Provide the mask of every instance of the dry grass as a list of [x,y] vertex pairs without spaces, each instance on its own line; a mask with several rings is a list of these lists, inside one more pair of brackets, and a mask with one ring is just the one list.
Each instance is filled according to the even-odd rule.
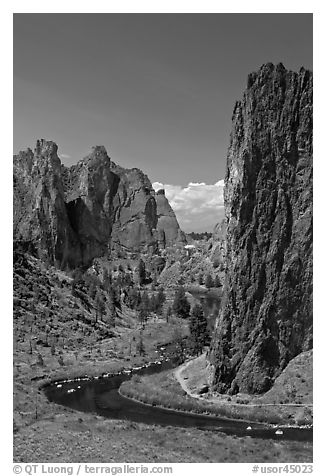
[[14,435],[14,462],[56,462],[75,463],[79,462],[116,463],[128,462],[135,463],[164,463],[251,462],[308,462],[312,460],[312,444],[306,443],[272,441],[255,439],[248,437],[238,438],[215,432],[207,432],[202,430],[164,427],[114,420],[109,420],[93,415],[70,411],[61,407],[59,411],[30,425]]
[[255,401],[265,403],[278,403],[285,404],[290,403],[305,404],[312,404],[313,388],[313,350],[302,353],[290,361],[288,365],[275,381],[275,382],[272,388],[262,396],[256,399]]

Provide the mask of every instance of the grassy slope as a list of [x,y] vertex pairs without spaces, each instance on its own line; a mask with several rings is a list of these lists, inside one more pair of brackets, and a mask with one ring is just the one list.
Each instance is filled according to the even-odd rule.
[[249,437],[243,438],[237,438],[216,432],[208,432],[195,429],[172,428],[146,425],[129,422],[106,420],[100,417],[74,412],[61,408],[53,416],[35,423],[25,428],[15,436],[14,461],[19,462],[96,462],[100,463],[113,462],[154,462],[169,463],[185,462],[189,463],[216,462],[311,462],[311,445],[293,442],[288,443],[254,439]]
[[312,404],[313,386],[313,351],[312,350],[301,353],[293,359],[292,359],[282,373],[277,378],[272,388],[261,397],[256,400],[265,403],[292,403],[304,404],[302,403]]

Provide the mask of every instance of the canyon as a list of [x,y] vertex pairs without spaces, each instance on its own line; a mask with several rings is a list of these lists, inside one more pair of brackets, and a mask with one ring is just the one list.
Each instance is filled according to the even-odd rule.
[[[216,411],[228,417],[244,418],[248,414],[270,425],[278,412],[278,423],[310,425],[312,421],[312,357],[313,339],[312,302],[312,145],[312,73],[302,67],[298,73],[286,70],[282,64],[268,63],[249,75],[243,98],[235,103],[226,167],[224,197],[226,218],[209,234],[197,239],[184,235],[163,189],[155,192],[147,175],[138,168],[126,169],[112,161],[104,146],[95,146],[87,156],[74,165],[63,166],[56,142],[39,139],[35,147],[14,155],[14,324],[15,408],[14,412],[15,454],[18,461],[36,460],[34,453],[41,447],[40,461],[53,461],[52,446],[60,447],[55,456],[65,461],[68,448],[57,443],[57,432],[73,448],[69,459],[76,461],[84,456],[74,442],[84,441],[83,452],[103,462],[109,452],[117,462],[123,453],[115,438],[132,449],[130,459],[137,460],[140,434],[145,446],[145,461],[155,461],[163,440],[153,441],[153,426],[137,422],[107,421],[91,414],[80,416],[62,407],[58,416],[58,407],[38,391],[45,381],[56,386],[60,379],[74,386],[73,379],[85,374],[92,380],[102,375],[144,367],[155,361],[159,349],[172,342],[185,355],[183,344],[189,335],[189,319],[173,314],[173,293],[182,285],[193,309],[200,298],[214,297],[214,313],[206,305],[205,316],[211,325],[211,340],[202,355],[191,360],[184,382],[193,385],[193,394],[201,385],[200,404],[189,396],[170,373],[145,380],[130,381],[130,397],[137,390],[146,404],[159,405],[165,400],[176,411],[199,407],[206,413],[215,397]],[[311,461],[311,446],[309,442],[290,445],[279,440],[271,456],[269,442],[248,437],[246,424],[242,439],[217,432],[154,427],[165,441],[176,441],[166,453],[174,462],[235,461],[231,448],[236,448],[236,460],[252,462],[252,451],[257,461]],[[163,293],[165,301],[159,312],[142,308],[142,303]],[[100,451],[93,437],[93,430],[106,451]],[[193,451],[200,440],[202,452],[198,457]],[[208,274],[213,285],[205,285]],[[297,404],[296,411],[286,408]],[[273,413],[265,409],[273,405]]]

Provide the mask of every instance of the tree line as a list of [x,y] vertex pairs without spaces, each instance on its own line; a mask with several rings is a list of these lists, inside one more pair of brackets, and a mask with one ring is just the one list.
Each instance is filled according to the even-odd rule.
[[188,349],[192,355],[199,355],[203,350],[206,345],[208,345],[210,339],[207,324],[207,320],[204,314],[201,304],[196,304],[191,311],[191,306],[186,296],[183,286],[179,286],[176,291],[175,294],[172,308],[177,317],[184,319],[189,319],[189,331],[190,333]]
[[[111,272],[104,268],[102,279],[94,274],[83,273],[79,270],[73,271],[72,294],[85,302],[85,307],[89,306],[86,297],[93,299],[93,309],[95,309],[95,321],[104,320],[110,327],[114,327],[116,323],[117,311],[123,304],[136,311],[140,323],[144,327],[151,313],[163,317],[166,297],[163,287],[157,288],[150,293],[145,289],[140,288],[147,282],[145,263],[141,259],[135,273],[139,286],[134,284],[132,273],[123,273],[123,269],[119,269],[119,275],[113,277]],[[190,336],[188,342],[188,351],[195,355],[200,354],[209,342],[209,333],[207,327],[207,322],[201,304],[196,304],[192,310],[183,286],[179,286],[175,291],[173,302],[171,306],[167,306],[164,315],[168,323],[174,314],[177,318],[188,319]],[[217,284],[208,273],[205,282],[206,286],[210,288]]]

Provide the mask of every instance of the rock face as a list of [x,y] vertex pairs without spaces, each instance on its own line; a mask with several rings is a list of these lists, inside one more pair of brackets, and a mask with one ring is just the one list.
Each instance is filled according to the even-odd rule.
[[62,166],[62,177],[64,185],[65,200],[69,221],[77,237],[81,251],[82,264],[86,264],[96,257],[102,256],[108,251],[112,228],[113,198],[117,190],[119,181],[115,174],[110,171],[110,160],[103,146],[98,146],[93,148],[91,153],[75,165],[69,168]]
[[215,225],[213,232],[212,238],[209,239],[209,245],[211,245],[210,250],[210,256],[209,254],[210,259],[214,265],[214,267],[218,267],[220,270],[224,270],[225,263],[226,245],[226,222],[224,218],[223,220]]
[[30,242],[34,244],[41,258],[61,266],[81,261],[81,250],[79,241],[71,225],[65,201],[63,184],[61,174],[61,163],[57,155],[57,145],[52,142],[38,141],[33,154],[31,149],[14,156],[14,239],[19,241]]
[[228,153],[224,195],[227,227],[226,248],[226,272],[222,310],[217,320],[209,357],[212,367],[211,382],[219,391],[261,393],[268,390],[276,377],[293,357],[312,347],[312,73],[302,68],[299,73],[287,71],[282,65],[265,64],[258,72],[249,75],[247,87],[242,100],[236,103],[233,114],[233,125]]
[[30,148],[14,157],[14,236],[15,240],[34,243],[41,257],[61,267],[73,267],[90,264],[93,258],[109,254],[114,250],[119,253],[146,251],[154,253],[160,248],[178,239],[182,240],[182,235],[176,218],[168,202],[164,196],[164,205],[155,193],[147,176],[135,168],[128,170],[112,163],[103,146],[96,146],[88,156],[69,168],[62,165],[57,154],[57,144],[42,140],[37,142],[34,154]]
[[162,189],[157,191],[155,197],[158,217],[157,226],[158,233],[160,246],[163,248],[168,245],[171,245],[176,242],[182,242],[186,243],[186,238],[184,233],[179,229],[181,228],[175,226],[176,218],[174,212],[171,207],[165,195],[165,191]]

